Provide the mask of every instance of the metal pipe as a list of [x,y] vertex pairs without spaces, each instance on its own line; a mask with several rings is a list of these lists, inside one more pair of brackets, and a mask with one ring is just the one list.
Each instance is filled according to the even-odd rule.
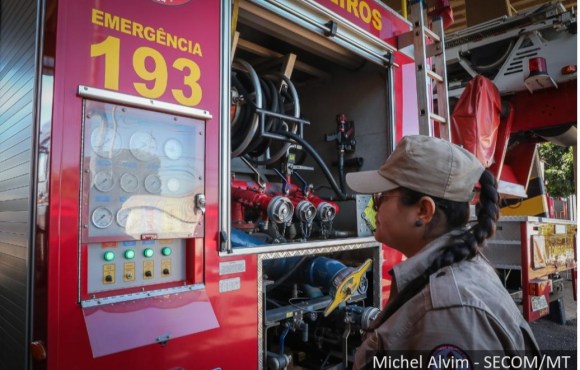
[[290,132],[279,131],[278,134],[285,136],[295,141],[299,144],[314,158],[321,168],[324,174],[335,193],[341,200],[354,199],[353,195],[343,193],[334,179],[328,168],[322,159],[312,146],[306,142],[303,138]]
[[291,361],[291,360],[290,356],[283,354],[279,354],[269,351],[267,353],[267,359],[268,369],[277,370],[285,369],[290,365]]
[[[387,101],[390,102],[387,106],[388,131],[387,140],[387,145],[386,152],[389,156],[394,150],[396,146],[396,102],[397,98],[395,93],[394,82],[394,75],[393,64],[389,63],[387,67]],[[389,58],[391,62],[394,57],[391,53]]]
[[227,234],[231,230],[230,191],[230,179],[231,159],[230,154],[231,148],[230,121],[228,117],[230,117],[231,97],[230,91],[231,87],[230,49],[231,41],[231,1],[225,0],[221,2],[221,27],[222,31],[220,39],[220,50],[222,50],[220,60],[220,78],[221,82],[220,115],[221,119],[220,128],[219,173],[219,178],[218,182],[219,190],[218,198],[220,239],[219,244],[219,250],[222,252],[232,253],[232,246]]
[[283,355],[284,353],[284,351],[285,339],[290,330],[291,326],[290,322],[288,321],[286,321],[284,325],[284,328],[280,336],[279,340],[280,354]]

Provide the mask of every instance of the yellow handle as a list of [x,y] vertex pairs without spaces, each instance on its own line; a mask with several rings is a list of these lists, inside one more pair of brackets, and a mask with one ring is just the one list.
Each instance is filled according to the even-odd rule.
[[372,263],[372,259],[367,259],[362,265],[353,271],[345,277],[338,287],[335,294],[333,301],[329,305],[324,312],[324,316],[326,317],[339,305],[351,297],[353,293],[357,291],[360,285],[362,279],[367,271],[370,267]]

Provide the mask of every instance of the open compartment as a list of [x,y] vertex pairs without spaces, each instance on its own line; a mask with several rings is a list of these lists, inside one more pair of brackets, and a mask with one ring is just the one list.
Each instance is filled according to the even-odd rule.
[[[318,369],[345,368],[352,362],[354,350],[360,345],[362,332],[368,329],[380,311],[377,307],[380,279],[378,264],[371,265],[371,260],[379,261],[380,248],[344,249],[330,247],[321,254],[297,253],[293,256],[282,257],[275,254],[264,254],[260,256],[260,266],[263,278],[260,283],[264,314],[260,316],[263,338],[262,347],[264,355],[265,369]],[[346,275],[361,280],[348,299],[341,302],[343,279]],[[350,267],[365,259],[370,266]],[[368,267],[368,274],[364,271]]]
[[[371,35],[357,34],[357,41],[345,31],[343,35],[332,33],[348,27],[348,22],[339,20],[329,22],[321,28],[315,17],[324,17],[305,5],[304,14],[289,16],[274,6],[270,9],[249,3],[242,2],[232,44],[231,95],[230,127],[231,131],[231,193],[230,226],[232,248],[251,247],[263,245],[304,243],[322,240],[354,238],[373,235],[370,229],[374,217],[366,210],[370,197],[352,194],[344,179],[347,172],[378,168],[385,158],[394,136],[392,85],[390,57],[393,48]],[[312,30],[297,26],[295,22],[319,25]]]

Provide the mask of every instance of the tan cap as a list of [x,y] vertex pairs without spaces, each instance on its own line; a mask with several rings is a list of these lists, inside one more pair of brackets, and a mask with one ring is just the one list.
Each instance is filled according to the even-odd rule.
[[346,179],[350,188],[356,192],[369,194],[383,192],[402,187],[436,197],[459,202],[466,202],[472,199],[474,186],[479,180],[484,168],[477,158],[470,152],[454,144],[438,138],[419,135],[405,136],[399,143],[394,151],[377,171],[365,171],[347,174]]

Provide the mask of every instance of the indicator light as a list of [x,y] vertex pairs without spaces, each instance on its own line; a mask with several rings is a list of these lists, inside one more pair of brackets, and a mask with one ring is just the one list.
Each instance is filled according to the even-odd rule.
[[124,255],[126,259],[132,259],[135,257],[135,253],[134,250],[130,249],[129,249],[125,251]]
[[115,256],[114,252],[110,251],[108,251],[104,253],[104,257],[105,261],[113,261],[115,257]]
[[561,69],[561,73],[564,75],[566,75],[573,74],[577,72],[577,66],[575,65],[567,65]]
[[536,57],[534,58],[530,58],[529,61],[529,66],[530,76],[542,75],[546,75],[547,73],[547,64],[545,58],[541,57]]
[[557,84],[548,73],[547,64],[546,59],[542,57],[535,57],[528,60],[529,71],[529,75],[524,80],[524,84],[531,94],[532,92],[539,90],[549,88],[557,88]]
[[167,247],[163,247],[161,251],[162,255],[167,256],[171,255],[172,251],[171,248]]
[[147,249],[144,249],[143,254],[145,257],[149,258],[153,256],[154,254],[154,253],[153,249],[149,248],[145,248]]

